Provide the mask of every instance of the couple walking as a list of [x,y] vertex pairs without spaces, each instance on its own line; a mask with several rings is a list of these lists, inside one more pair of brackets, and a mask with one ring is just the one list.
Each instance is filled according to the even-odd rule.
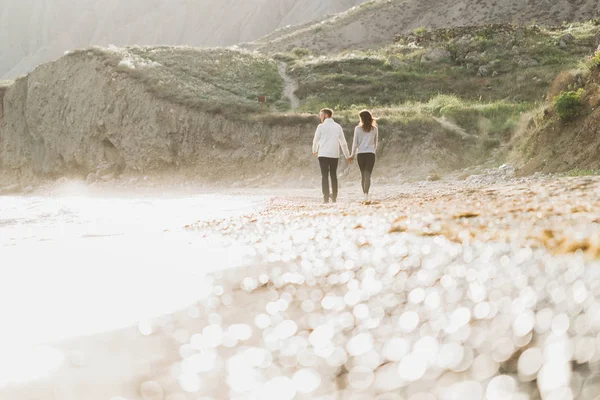
[[[361,172],[361,183],[365,201],[368,200],[371,176],[375,162],[375,155],[378,143],[378,127],[369,110],[364,110],[359,113],[360,121],[354,132],[352,151],[350,154],[342,127],[333,120],[333,111],[329,109],[324,109],[320,111],[321,124],[317,128],[313,142],[313,155],[318,157],[322,176],[322,188],[324,199],[324,203],[328,203],[330,199],[335,203],[338,195],[337,168],[338,164],[340,146],[349,163],[351,164],[356,156]],[[330,197],[329,176],[331,177],[331,195]]]

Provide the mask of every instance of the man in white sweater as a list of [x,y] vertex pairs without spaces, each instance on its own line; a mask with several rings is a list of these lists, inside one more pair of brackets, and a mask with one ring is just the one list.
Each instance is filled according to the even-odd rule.
[[324,109],[320,111],[321,124],[317,128],[313,142],[313,155],[318,157],[322,176],[322,188],[324,199],[324,203],[328,203],[330,198],[329,181],[329,176],[331,176],[331,200],[335,203],[337,199],[338,192],[337,171],[339,156],[339,148],[341,147],[346,159],[350,158],[349,150],[347,144],[342,127],[332,119],[333,111],[329,109]]

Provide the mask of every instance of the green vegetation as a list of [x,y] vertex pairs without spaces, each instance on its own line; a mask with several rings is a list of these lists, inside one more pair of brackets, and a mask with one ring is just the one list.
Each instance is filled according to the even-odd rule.
[[560,175],[565,176],[573,177],[584,176],[596,176],[600,175],[600,170],[589,169],[575,168],[562,174]]
[[[439,95],[426,102],[409,102],[391,107],[381,108],[371,108],[379,120],[380,125],[399,123],[407,123],[411,121],[422,121],[440,118],[456,126],[467,134],[476,134],[482,137],[489,137],[495,144],[497,139],[508,138],[519,122],[523,113],[529,110],[531,106],[527,103],[517,104],[501,101],[489,103],[467,101],[455,96]],[[354,106],[346,109],[336,108],[336,119],[346,123],[353,124],[357,122],[358,114],[364,106]]]
[[[374,107],[384,107],[410,101],[425,102],[440,94],[455,95],[466,100],[492,102],[501,100],[519,103],[523,102],[534,103],[542,99],[554,78],[560,71],[578,66],[583,58],[591,53],[595,47],[595,34],[598,28],[590,23],[577,25],[570,29],[515,28],[509,25],[459,28],[428,32],[422,32],[418,47],[410,44],[410,36],[399,37],[397,43],[377,50],[346,52],[341,54],[307,60],[297,60],[290,67],[289,72],[300,82],[297,94],[304,103],[303,111],[314,111],[313,105],[325,103],[346,108],[358,104]],[[568,31],[574,39],[565,48],[558,45],[560,39]],[[438,60],[430,55],[435,52],[447,51]]]
[[483,141],[483,147],[484,151],[488,152],[500,146],[502,141],[498,138],[488,138]]
[[[301,100],[300,112],[315,113],[322,107],[332,107],[336,112],[336,119],[345,126],[354,126],[361,108],[370,108],[379,119],[382,134],[395,136],[408,130],[426,126],[430,129],[443,129],[461,143],[469,143],[471,156],[481,160],[492,155],[502,162],[517,147],[511,139],[517,133],[532,129],[541,129],[549,123],[546,100],[559,95],[554,105],[562,119],[567,119],[581,111],[581,88],[593,69],[600,66],[600,54],[590,57],[596,48],[596,37],[600,29],[592,22],[552,28],[493,25],[432,30],[419,29],[410,34],[398,37],[396,43],[381,48],[362,51],[345,51],[338,54],[298,59],[288,62],[288,73],[299,82],[296,94]],[[534,151],[534,142],[524,139],[518,142]]]
[[309,49],[305,48],[294,48],[291,53],[297,58],[303,58],[308,56],[311,55],[311,51]]
[[[325,56],[312,56],[310,49],[297,47],[286,53],[278,53],[271,58],[255,53],[230,49],[201,50],[183,47],[132,47],[124,49],[89,50],[102,57],[117,70],[143,82],[151,93],[170,101],[205,111],[218,112],[234,109],[233,117],[258,120],[268,124],[293,125],[315,123],[314,114],[324,106],[336,109],[336,119],[351,126],[356,122],[358,111],[363,108],[373,109],[382,126],[417,124],[442,124],[461,135],[478,138],[485,152],[497,148],[510,138],[525,114],[539,107],[555,78],[561,71],[571,70],[557,86],[555,94],[577,90],[576,79],[595,65],[600,65],[600,55],[589,58],[596,46],[595,37],[599,29],[593,22],[549,29],[506,25],[492,25],[435,30],[417,29],[411,34],[398,37],[394,44],[365,51],[346,51]],[[289,103],[283,95],[283,81],[277,70],[277,61],[288,64],[288,74],[299,82],[296,94],[302,102],[298,113],[280,114],[289,110]],[[557,112],[565,117],[574,112],[572,101],[575,97],[563,93],[556,101]],[[267,96],[269,104],[268,112],[259,117],[257,96]],[[363,13],[381,6],[382,2],[369,2],[348,12]]]
[[162,47],[137,47],[101,49],[97,48],[72,53],[72,55],[91,52],[105,59],[105,62],[119,71],[143,82],[151,93],[160,98],[196,109],[218,113],[228,111],[233,117],[250,112],[257,112],[260,107],[257,96],[266,96],[270,105],[282,104],[283,92],[283,83],[279,75],[275,61],[261,55],[229,49],[209,49],[205,50],[183,47],[160,46]]
[[413,32],[415,35],[420,36],[427,32],[427,29],[424,27],[421,27],[414,29]]
[[563,91],[553,99],[552,103],[555,108],[558,115],[561,120],[566,121],[572,120],[574,118],[579,115],[582,107],[582,99],[583,89],[580,89],[576,91]]
[[597,68],[600,67],[600,51],[596,51],[590,60],[591,67]]

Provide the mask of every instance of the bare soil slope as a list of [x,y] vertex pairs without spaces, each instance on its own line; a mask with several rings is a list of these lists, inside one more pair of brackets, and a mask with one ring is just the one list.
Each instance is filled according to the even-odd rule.
[[457,1],[451,0],[374,0],[330,18],[325,18],[318,22],[276,31],[252,45],[264,52],[273,52],[288,51],[296,47],[306,47],[317,53],[322,53],[350,49],[364,49],[392,42],[395,36],[402,33],[408,33],[419,28],[431,29],[491,23],[504,23],[556,25],[566,22],[587,20],[595,17],[598,11],[597,1],[588,0],[527,1],[515,0],[500,0],[496,1],[466,0]]
[[[599,67],[590,62],[591,70],[573,71],[568,71],[558,76],[552,88],[548,95],[549,101],[530,121],[527,127],[514,141],[514,161],[523,165],[519,172],[522,176],[539,171],[544,172],[568,172],[576,174],[591,174],[600,170],[600,98],[600,71]],[[576,107],[579,115],[569,120],[561,120],[558,115],[556,109],[552,104],[552,99],[561,92],[570,91],[574,92],[580,88],[584,90],[581,94],[581,104]]]

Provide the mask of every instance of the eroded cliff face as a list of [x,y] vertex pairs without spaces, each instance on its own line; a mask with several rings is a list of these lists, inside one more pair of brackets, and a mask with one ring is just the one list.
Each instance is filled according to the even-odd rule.
[[[63,58],[54,63],[44,65],[28,76],[15,82],[4,94],[2,101],[4,111],[0,128],[0,165],[4,170],[19,171],[30,171],[36,174],[54,176],[67,173],[85,174],[94,173],[100,169],[117,172],[148,172],[167,168],[194,167],[214,177],[261,162],[269,153],[271,165],[281,158],[283,168],[307,159],[293,151],[301,151],[310,156],[310,143],[313,127],[270,127],[260,122],[242,122],[219,115],[206,114],[158,99],[149,94],[143,85],[123,74],[107,68],[96,56],[83,54]],[[288,159],[283,164],[283,155]]]
[[[55,178],[64,175],[73,175],[95,179],[110,179],[122,173],[141,174],[168,171],[194,171],[198,179],[229,180],[236,177],[269,174],[298,176],[319,171],[310,151],[315,125],[299,125],[273,124],[254,115],[243,119],[231,117],[237,110],[221,115],[213,115],[159,99],[149,93],[143,83],[111,68],[91,52],[82,52],[42,66],[26,77],[18,80],[3,93],[2,100],[3,115],[0,121],[0,169],[13,177],[36,176]],[[381,174],[395,175],[402,171],[459,168],[470,161],[464,144],[455,134],[433,123],[411,126],[389,126],[383,128],[377,168]],[[348,143],[351,145],[353,126],[345,126]],[[342,164],[342,172],[348,167]]]

